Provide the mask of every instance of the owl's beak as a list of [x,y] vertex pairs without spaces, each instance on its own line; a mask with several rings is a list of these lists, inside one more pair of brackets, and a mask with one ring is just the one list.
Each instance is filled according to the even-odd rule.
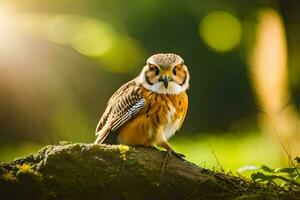
[[163,78],[158,79],[163,82],[166,89],[168,88],[168,86],[169,78],[166,76]]

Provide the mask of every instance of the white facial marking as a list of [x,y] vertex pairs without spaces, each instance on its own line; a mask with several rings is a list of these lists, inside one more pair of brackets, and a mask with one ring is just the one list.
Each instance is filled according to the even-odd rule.
[[[157,66],[161,66],[165,67],[172,66],[183,63],[183,59],[180,56],[170,53],[167,54],[156,54],[148,58],[147,62],[138,78],[136,79],[138,83],[142,85],[145,88],[154,92],[161,94],[173,94],[175,95],[185,91],[189,88],[189,84],[190,76],[187,68],[188,67],[183,64],[183,69],[186,73],[185,83],[182,85],[178,84],[177,82],[171,81],[168,82],[168,87],[166,88],[161,80],[157,82],[152,84],[147,81],[146,78],[146,73],[149,68],[148,64],[150,63]],[[159,77],[156,77],[157,81]]]
[[164,82],[158,82],[154,84],[150,87],[150,91],[151,90],[158,93],[163,94],[179,94],[182,90],[181,86],[176,83],[172,82],[170,82],[168,83],[168,87],[166,88],[163,83]]
[[[152,85],[148,84],[146,80],[145,73],[147,69],[147,66],[145,66],[138,78],[137,81],[139,83],[143,85],[143,87],[149,90],[156,92],[160,94],[174,94],[174,95],[178,94],[187,90],[189,86],[189,80],[190,78],[188,72],[187,73],[187,75],[185,83],[182,85],[180,85],[173,81],[169,81],[167,89],[164,85],[163,82],[160,81]],[[187,67],[186,70],[187,71]]]

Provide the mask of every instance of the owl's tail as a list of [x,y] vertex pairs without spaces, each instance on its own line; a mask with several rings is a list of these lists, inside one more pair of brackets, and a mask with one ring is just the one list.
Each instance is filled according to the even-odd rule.
[[95,144],[100,144],[105,140],[108,135],[110,131],[110,127],[104,126],[103,128],[96,133],[97,138],[96,139],[94,143]]

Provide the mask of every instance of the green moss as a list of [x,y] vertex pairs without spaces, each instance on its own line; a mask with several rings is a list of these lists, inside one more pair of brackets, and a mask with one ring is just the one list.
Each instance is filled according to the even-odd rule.
[[126,160],[127,160],[126,156],[126,152],[129,151],[129,146],[123,145],[118,145],[118,148],[120,152],[120,158],[125,161]]
[[260,194],[260,195],[259,194],[255,195],[243,195],[239,197],[233,199],[236,200],[255,200],[259,199],[270,200],[279,200],[280,198],[270,194],[271,195],[264,196],[266,195]]
[[131,159],[128,157],[127,156],[126,165],[129,166],[136,165],[137,163],[137,161],[133,159]]
[[130,200],[131,199],[129,194],[126,192],[122,192],[121,195],[124,200]]
[[23,175],[35,177],[38,176],[38,173],[33,169],[33,165],[27,163],[23,163],[21,164],[17,164],[9,171],[7,171],[0,176],[1,178],[2,179],[6,181],[14,181],[12,182],[18,181],[18,178],[22,176],[23,178]]
[[6,181],[15,182],[17,179],[12,171],[10,171],[0,176],[1,178],[2,179]]
[[31,174],[35,173],[32,167],[33,166],[27,163],[23,163],[22,165],[17,165],[17,169],[18,169],[17,173],[17,177],[19,174],[24,174],[28,173],[26,174]]

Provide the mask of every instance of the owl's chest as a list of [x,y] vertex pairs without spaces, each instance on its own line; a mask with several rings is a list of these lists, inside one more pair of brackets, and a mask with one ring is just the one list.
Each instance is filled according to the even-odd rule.
[[140,111],[138,115],[129,122],[120,128],[118,137],[118,141],[123,144],[134,145],[139,145],[148,146],[154,144],[159,144],[164,141],[171,137],[180,127],[182,123],[186,113],[187,109],[187,95],[184,93],[177,95],[161,95],[156,93],[150,92],[141,93],[145,99],[145,104],[144,108]]
[[149,130],[150,134],[160,133],[163,134],[166,139],[170,138],[176,131],[180,126],[185,111],[184,104],[185,98],[181,95],[163,95],[155,93],[151,93],[145,96],[146,100],[146,105],[143,113],[149,121],[149,123],[152,128]]
[[178,115],[178,108],[175,108],[173,104],[168,106],[169,110],[165,113],[165,119],[166,117],[165,123],[161,124],[162,133],[161,134],[165,135],[164,136],[167,140],[174,135],[177,130],[179,129],[180,123],[182,119],[182,115]]

